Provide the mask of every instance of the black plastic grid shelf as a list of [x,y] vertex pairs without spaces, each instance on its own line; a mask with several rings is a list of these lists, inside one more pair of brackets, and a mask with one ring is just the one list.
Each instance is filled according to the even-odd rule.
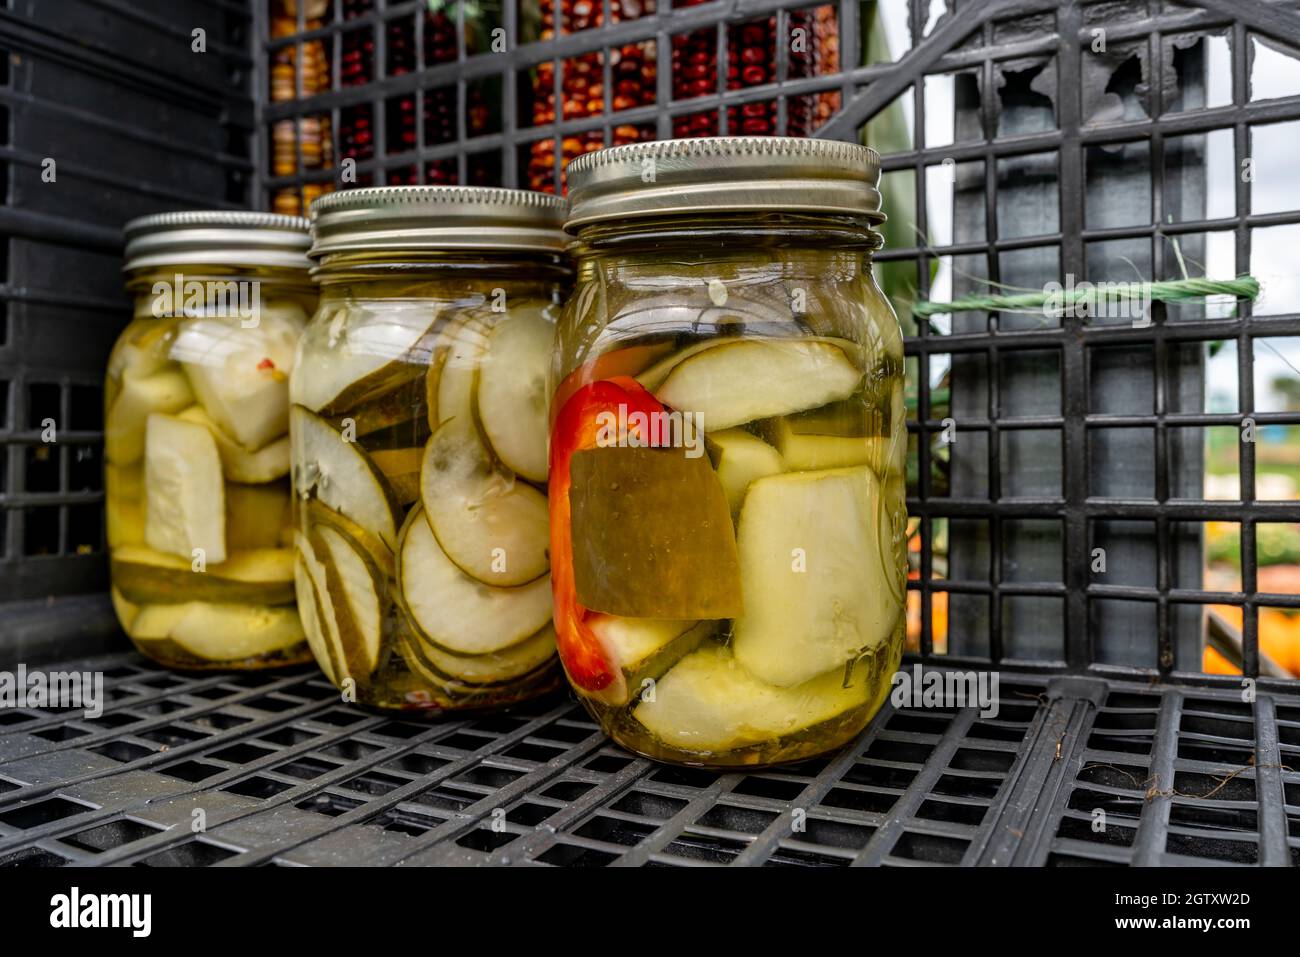
[[585,866],[1087,865],[1204,863],[1300,865],[1300,695],[1262,691],[1252,703],[1230,690],[1003,673],[995,717],[964,707],[886,708],[856,742],[827,758],[762,771],[730,772],[655,764],[613,746],[573,700],[555,697],[500,714],[427,722],[370,714],[343,705],[322,677],[311,673],[181,676],[162,671],[134,655],[118,655],[64,666],[105,672],[108,702],[100,719],[30,710],[8,711],[0,731],[0,864],[252,866],[522,864]]

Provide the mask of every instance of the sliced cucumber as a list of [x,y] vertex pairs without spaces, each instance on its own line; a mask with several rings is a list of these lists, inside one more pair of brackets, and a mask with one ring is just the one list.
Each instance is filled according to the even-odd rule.
[[147,320],[132,331],[128,331],[113,348],[107,366],[107,378],[121,380],[127,377],[144,378],[160,371],[168,364],[167,351],[170,341],[174,336],[176,321],[168,318],[155,318],[149,310],[137,310],[134,318]]
[[423,380],[424,396],[427,423],[431,431],[436,429],[440,421],[438,403],[441,371],[449,350],[435,347],[432,355],[430,364]]
[[715,338],[697,342],[681,348],[660,359],[636,376],[637,381],[649,391],[656,392],[663,384],[673,370],[684,361],[706,350],[734,342],[730,339]]
[[142,607],[129,633],[139,640],[169,639],[193,656],[208,661],[239,661],[268,655],[291,648],[306,639],[296,608],[289,606],[271,607],[237,604],[218,604],[196,601],[177,605]]
[[531,636],[545,625],[551,614],[551,587],[546,576],[519,587],[504,588],[487,585],[465,574],[442,551],[419,506],[411,511],[403,528],[398,553],[398,578],[405,608],[424,638],[456,654],[479,655],[501,651]]
[[594,613],[587,619],[587,623],[600,642],[608,661],[630,672],[636,671],[662,649],[696,625],[696,620],[656,619],[637,619]]
[[439,425],[457,417],[465,419],[471,416],[479,366],[487,349],[488,330],[481,318],[472,315],[450,323],[440,338],[438,348],[441,354],[438,364],[436,408]]
[[110,593],[112,604],[121,627],[126,631],[130,631],[132,624],[139,613],[140,606],[127,600],[116,587],[110,587]]
[[395,574],[395,560],[393,552],[377,535],[368,531],[345,516],[327,507],[318,500],[312,500],[305,506],[306,526],[309,530],[318,525],[331,527],[344,535],[361,548],[386,578],[392,578]]
[[299,554],[295,559],[295,589],[296,603],[305,636],[314,658],[324,674],[331,683],[335,683],[335,673],[321,619],[318,597],[304,558]]
[[790,688],[821,673],[838,668],[886,640],[902,613],[881,550],[881,485],[869,467],[859,467],[815,472],[797,472],[760,479],[751,485],[740,514],[738,544],[746,613],[735,621],[733,645],[737,661],[763,682]]
[[790,414],[848,397],[858,388],[863,375],[838,346],[819,341],[768,339],[751,339],[725,343],[684,360],[671,371],[655,395],[661,401],[675,410],[694,412],[702,421],[697,424],[709,431],[723,430],[761,418]]
[[346,308],[339,309],[327,324],[318,328],[314,322],[302,344],[310,372],[290,377],[290,401],[311,411],[327,415],[343,414],[373,396],[387,392],[420,377],[429,363],[432,334],[437,318],[436,308],[430,305],[430,312],[412,308],[410,303],[402,302],[381,311],[373,303],[367,306],[368,315],[350,315]]
[[281,604],[293,601],[292,578],[292,551],[280,548],[259,548],[232,552],[224,563],[207,565],[205,572],[194,571],[191,561],[140,546],[124,546],[113,549],[110,560],[112,581],[125,597],[136,603],[157,604],[178,603],[193,600],[257,604]]
[[733,517],[738,514],[745,494],[751,483],[760,478],[781,473],[785,468],[781,454],[769,444],[749,433],[739,429],[731,429],[709,434],[709,440],[715,447],[715,468],[726,495]]
[[[796,471],[832,469],[869,464],[879,477],[892,469],[901,470],[905,467],[907,440],[903,384],[897,383],[893,388],[887,414],[873,413],[874,427],[868,429],[868,409],[856,400],[824,407],[791,417],[765,421],[758,426],[760,433],[779,449],[788,469]],[[867,434],[883,430],[887,434]]]
[[869,464],[879,456],[878,444],[889,440],[876,436],[841,436],[794,433],[784,419],[773,419],[763,424],[762,432],[779,451],[786,467],[792,471],[823,470]]
[[291,319],[285,312],[265,309],[253,328],[225,319],[201,317],[181,321],[170,356],[181,363],[202,406],[227,435],[248,450],[258,450],[287,431],[288,383],[302,326],[296,310]]
[[354,442],[349,442],[332,426],[319,416],[299,406],[291,408],[290,425],[293,452],[295,493],[305,499],[313,494],[323,504],[347,517],[379,538],[391,548],[395,547],[401,510],[382,474],[367,454]]
[[378,663],[386,603],[386,579],[363,548],[334,527],[317,524],[310,535],[317,556],[325,566],[327,596],[337,622],[339,639],[352,673],[370,675]]
[[494,468],[469,417],[456,417],[442,424],[426,446],[421,473],[423,510],[442,551],[465,573],[482,582],[503,587],[521,585],[544,575],[548,568],[549,521],[546,497],[530,486]]
[[155,413],[149,417],[146,430],[145,475],[145,540],[151,548],[187,559],[193,559],[195,549],[202,549],[207,564],[218,564],[226,559],[224,482],[219,453],[211,433],[202,425]]
[[433,684],[445,687],[451,682],[473,685],[491,685],[511,682],[540,668],[553,658],[555,651],[555,633],[552,625],[548,624],[534,635],[514,645],[495,653],[471,656],[452,654],[436,645],[413,638],[407,638],[408,648],[403,656],[410,666]]
[[181,621],[190,609],[190,603],[178,603],[174,604],[150,605],[139,606],[127,632],[131,638],[142,641],[158,641],[169,640],[174,626]]
[[203,410],[202,406],[196,404],[180,413],[177,417],[186,421],[202,424],[209,428],[216,442],[225,476],[229,481],[246,484],[260,484],[274,481],[288,474],[290,467],[290,441],[286,434],[255,451],[249,451],[225,434],[217,423]]
[[315,598],[315,610],[325,648],[325,658],[331,663],[327,673],[338,687],[347,679],[355,682],[340,634],[338,614],[329,598],[327,567],[318,556],[308,536],[296,531],[294,539],[298,561],[305,571]]
[[544,308],[512,308],[508,318],[494,326],[490,333],[478,380],[477,408],[483,429],[496,455],[509,469],[531,481],[541,483],[546,482],[548,460],[548,378],[555,329]]
[[685,654],[693,650],[718,624],[712,621],[698,623],[693,620],[624,618],[610,615],[591,614],[586,622],[597,638],[608,662],[622,670],[622,680],[591,696],[611,705],[620,706],[639,693],[645,678],[656,679]]
[[146,376],[126,375],[121,381],[121,388],[109,409],[105,424],[105,459],[118,466],[128,466],[138,462],[144,453],[147,419],[154,413],[168,414],[178,412],[193,404],[194,396],[188,380],[179,368],[168,368]]
[[844,665],[792,687],[775,687],[760,680],[744,668],[724,646],[707,645],[686,656],[657,681],[652,700],[643,695],[632,716],[660,741],[677,750],[708,754],[723,753],[754,745],[765,745],[808,730],[869,703],[860,672],[848,688],[844,687]]

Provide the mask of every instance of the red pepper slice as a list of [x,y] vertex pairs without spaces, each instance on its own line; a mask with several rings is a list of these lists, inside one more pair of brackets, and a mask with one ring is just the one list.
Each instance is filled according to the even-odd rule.
[[[585,622],[589,611],[577,603],[573,566],[570,500],[570,462],[575,452],[596,447],[601,413],[619,414],[620,406],[625,412],[623,422],[635,412],[650,414],[664,411],[664,406],[632,377],[616,376],[572,388],[562,384],[557,394],[568,395],[551,428],[549,485],[551,542],[551,570],[558,651],[572,682],[584,691],[608,693],[620,700],[625,696],[623,672],[608,661],[598,638]],[[580,375],[587,370],[580,369],[574,375]]]

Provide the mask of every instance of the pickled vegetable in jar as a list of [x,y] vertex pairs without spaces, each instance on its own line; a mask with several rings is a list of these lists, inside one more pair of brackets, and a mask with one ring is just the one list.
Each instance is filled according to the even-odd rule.
[[128,223],[125,272],[135,314],[110,353],[105,383],[105,488],[112,599],[121,625],[141,652],[165,665],[183,669],[271,667],[305,662],[311,658],[295,605],[288,429],[288,382],[299,337],[315,307],[316,295],[309,273],[307,220],[261,213],[213,211],[152,215]]
[[551,436],[552,577],[559,652],[572,687],[610,735],[629,749],[659,760],[702,765],[763,765],[818,755],[853,738],[881,706],[901,656],[904,636],[906,435],[902,336],[896,316],[872,277],[872,253],[880,244],[879,160],[870,149],[836,142],[782,138],[714,138],[621,146],[580,157],[569,166],[571,216],[565,228],[577,237],[577,282],[559,326]]
[[548,380],[556,320],[572,274],[564,255],[563,201],[525,191],[448,187],[399,187],[341,191],[313,206],[315,275],[321,290],[320,306],[303,337],[290,386],[297,592],[308,638],[321,668],[349,699],[373,708],[407,710],[479,709],[519,701],[560,687],[551,612],[547,484]]

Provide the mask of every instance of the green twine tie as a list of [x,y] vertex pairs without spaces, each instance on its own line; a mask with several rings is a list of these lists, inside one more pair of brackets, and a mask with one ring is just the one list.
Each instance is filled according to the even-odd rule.
[[1170,302],[1185,302],[1217,295],[1230,295],[1238,299],[1254,300],[1259,296],[1260,284],[1254,277],[1245,276],[1230,280],[1217,280],[1193,278],[1156,282],[1128,282],[1085,285],[1053,292],[1046,291],[999,295],[967,296],[950,302],[920,301],[911,306],[913,315],[920,318],[963,311],[1040,311],[1049,304],[1063,308],[1096,302],[1099,291],[1108,299],[1144,300]]

